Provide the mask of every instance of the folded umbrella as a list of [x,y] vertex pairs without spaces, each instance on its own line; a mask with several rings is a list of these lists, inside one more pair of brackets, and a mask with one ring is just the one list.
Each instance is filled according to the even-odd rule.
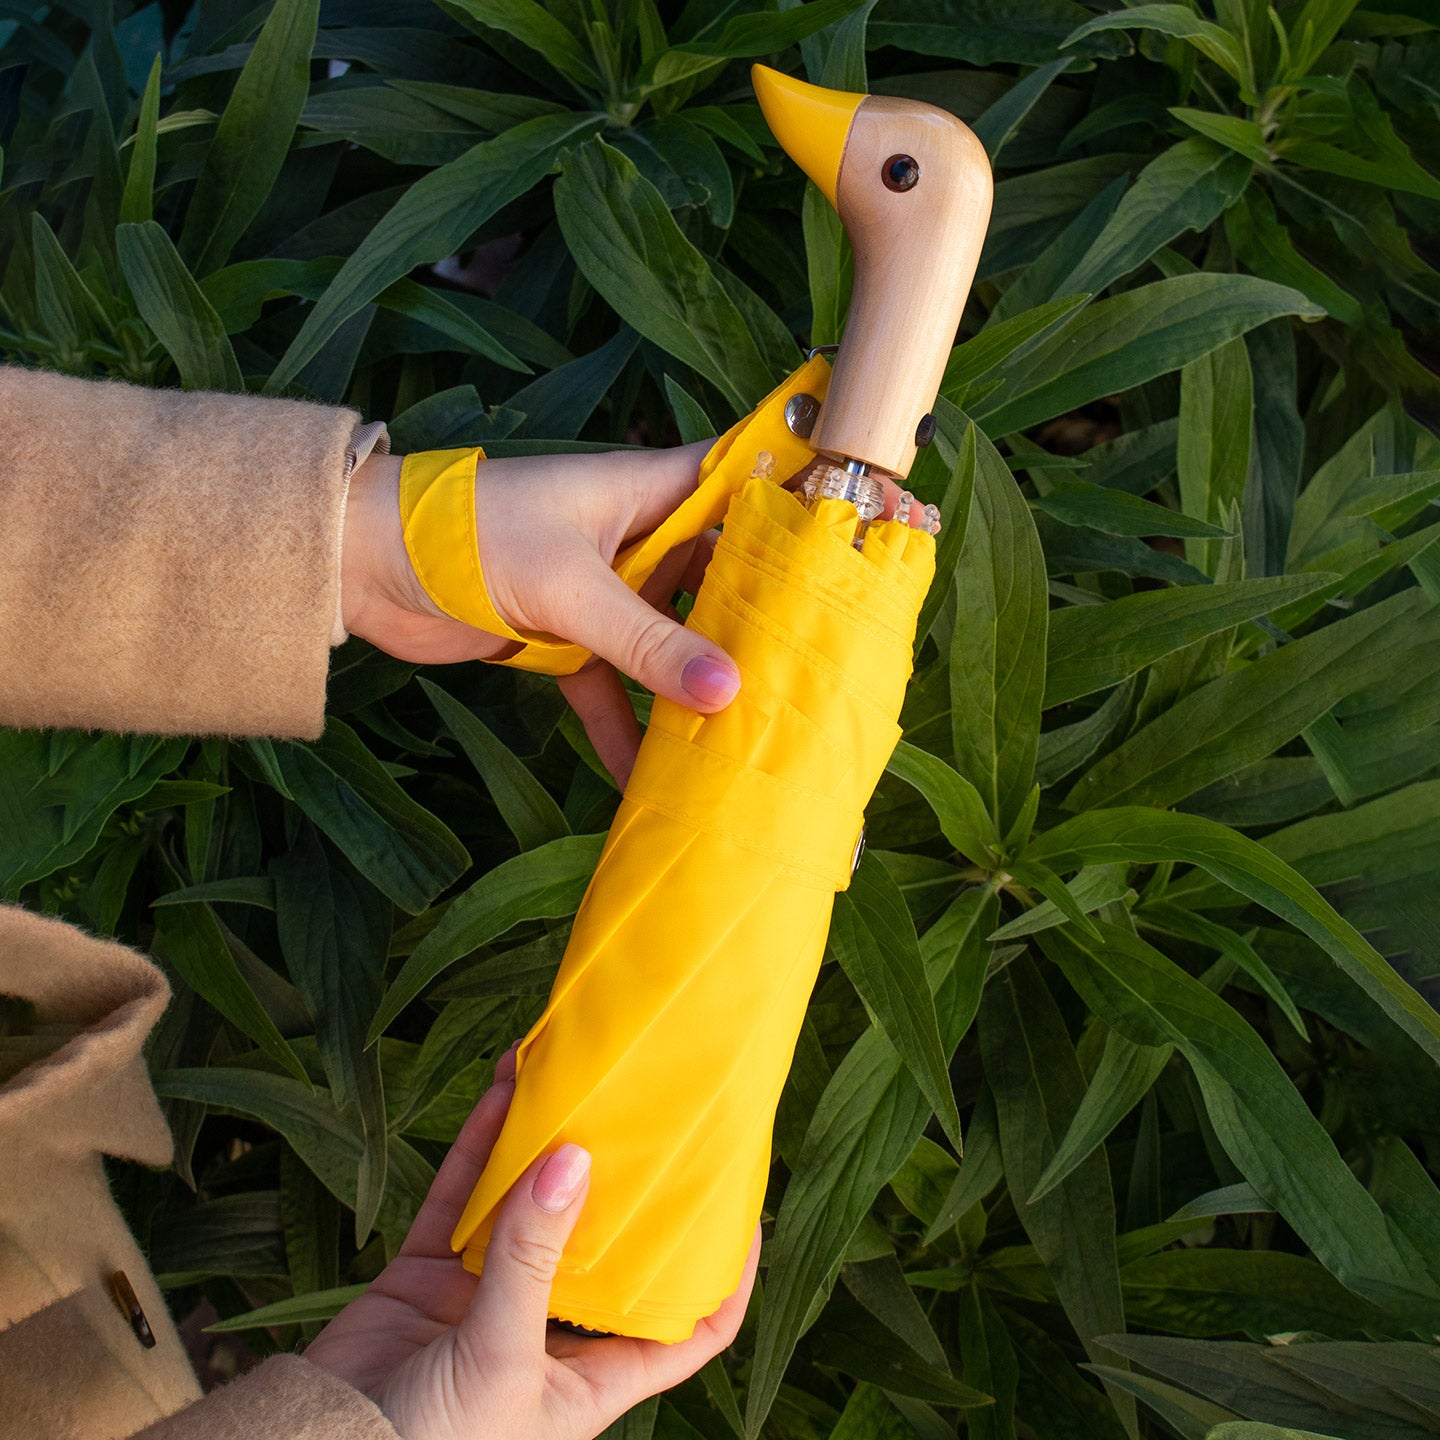
[[[816,456],[795,418],[816,408],[790,405],[798,394],[823,403],[832,380],[825,360],[813,358],[711,449],[696,494],[617,568],[636,585],[671,546],[724,518],[724,529],[687,622],[733,656],[743,677],[739,696],[721,713],[703,716],[657,697],[636,765],[575,924],[546,1009],[518,1049],[515,1093],[504,1129],[452,1239],[477,1273],[499,1204],[534,1159],[572,1141],[592,1153],[590,1195],[566,1248],[552,1292],[551,1315],[584,1327],[675,1343],[736,1288],[764,1196],[774,1115],[825,947],[835,892],[848,885],[863,828],[863,811],[894,747],[919,610],[935,570],[932,534],[895,520],[857,526],[857,506],[842,498],[803,499],[782,487]],[[858,443],[825,452],[861,484],[870,464],[899,475],[914,455],[914,418],[879,428],[879,452],[867,455]],[[814,91],[843,122],[840,147],[813,147],[806,155],[843,198],[847,175],[839,159],[866,98]],[[837,360],[835,376],[885,411],[885,397]],[[933,398],[945,357],[925,356],[934,384],[917,399],[922,410]],[[786,81],[786,97],[808,105],[810,88]],[[845,417],[822,407],[820,424],[837,433]],[[947,320],[952,338],[963,293]]]

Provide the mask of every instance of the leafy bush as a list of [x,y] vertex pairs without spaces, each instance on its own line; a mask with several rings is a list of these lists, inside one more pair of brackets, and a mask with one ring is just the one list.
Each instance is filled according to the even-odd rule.
[[[940,1436],[1251,1436],[1287,1425],[1352,1437],[1434,1434],[1440,1275],[1437,862],[1440,858],[1440,450],[1434,424],[1440,40],[1429,0],[1220,0],[1107,11],[1071,0],[817,0],[778,11],[571,0],[280,0],[265,12],[222,0],[143,7],[43,8],[4,22],[0,130],[5,149],[0,339],[10,359],[155,383],[307,394],[391,416],[398,449],[482,442],[494,453],[694,438],[724,427],[844,322],[849,254],[833,213],[776,150],[747,89],[752,56],[846,87],[914,95],[970,120],[998,165],[992,233],[914,489],[947,515],[899,751],[869,813],[870,854],[846,897],[778,1117],[762,1294],[733,1353],[625,1422],[625,1435]],[[335,661],[327,735],[315,745],[0,733],[0,893],[151,948],[177,989],[150,1056],[178,1141],[173,1175],[116,1166],[117,1187],[179,1313],[206,1297],[258,1347],[293,1344],[384,1264],[499,1053],[537,1014],[617,796],[548,683],[483,667],[417,672],[352,640]],[[859,994],[885,968],[913,1019],[869,1015]],[[963,1157],[923,1096],[939,1082],[965,1117]]]

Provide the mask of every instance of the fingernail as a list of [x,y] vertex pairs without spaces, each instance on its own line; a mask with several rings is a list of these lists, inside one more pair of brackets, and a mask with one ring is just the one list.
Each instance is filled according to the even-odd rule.
[[551,1213],[562,1213],[573,1202],[589,1175],[591,1160],[589,1153],[578,1145],[565,1144],[546,1161],[532,1184],[532,1199],[537,1206]]
[[740,687],[740,677],[731,665],[713,656],[701,655],[691,659],[684,667],[681,678],[683,689],[696,701],[709,706],[723,706],[733,699]]
[[496,1062],[494,1078],[496,1083],[514,1080],[516,1075],[517,1045],[511,1045]]

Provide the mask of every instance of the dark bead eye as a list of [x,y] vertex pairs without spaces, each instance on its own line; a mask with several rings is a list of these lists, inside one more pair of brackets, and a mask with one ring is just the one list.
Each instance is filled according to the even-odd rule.
[[892,156],[884,162],[882,169],[882,178],[886,188],[896,192],[904,192],[910,190],[917,184],[920,174],[920,168],[915,159],[908,155],[899,154]]

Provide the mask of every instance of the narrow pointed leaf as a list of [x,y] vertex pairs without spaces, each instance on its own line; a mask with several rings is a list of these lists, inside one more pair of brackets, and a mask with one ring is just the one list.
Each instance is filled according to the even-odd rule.
[[596,866],[604,839],[602,835],[564,836],[496,866],[449,904],[439,924],[424,937],[390,986],[370,1026],[368,1041],[373,1044],[400,1011],[421,994],[451,964],[524,920],[561,918],[575,913]]

